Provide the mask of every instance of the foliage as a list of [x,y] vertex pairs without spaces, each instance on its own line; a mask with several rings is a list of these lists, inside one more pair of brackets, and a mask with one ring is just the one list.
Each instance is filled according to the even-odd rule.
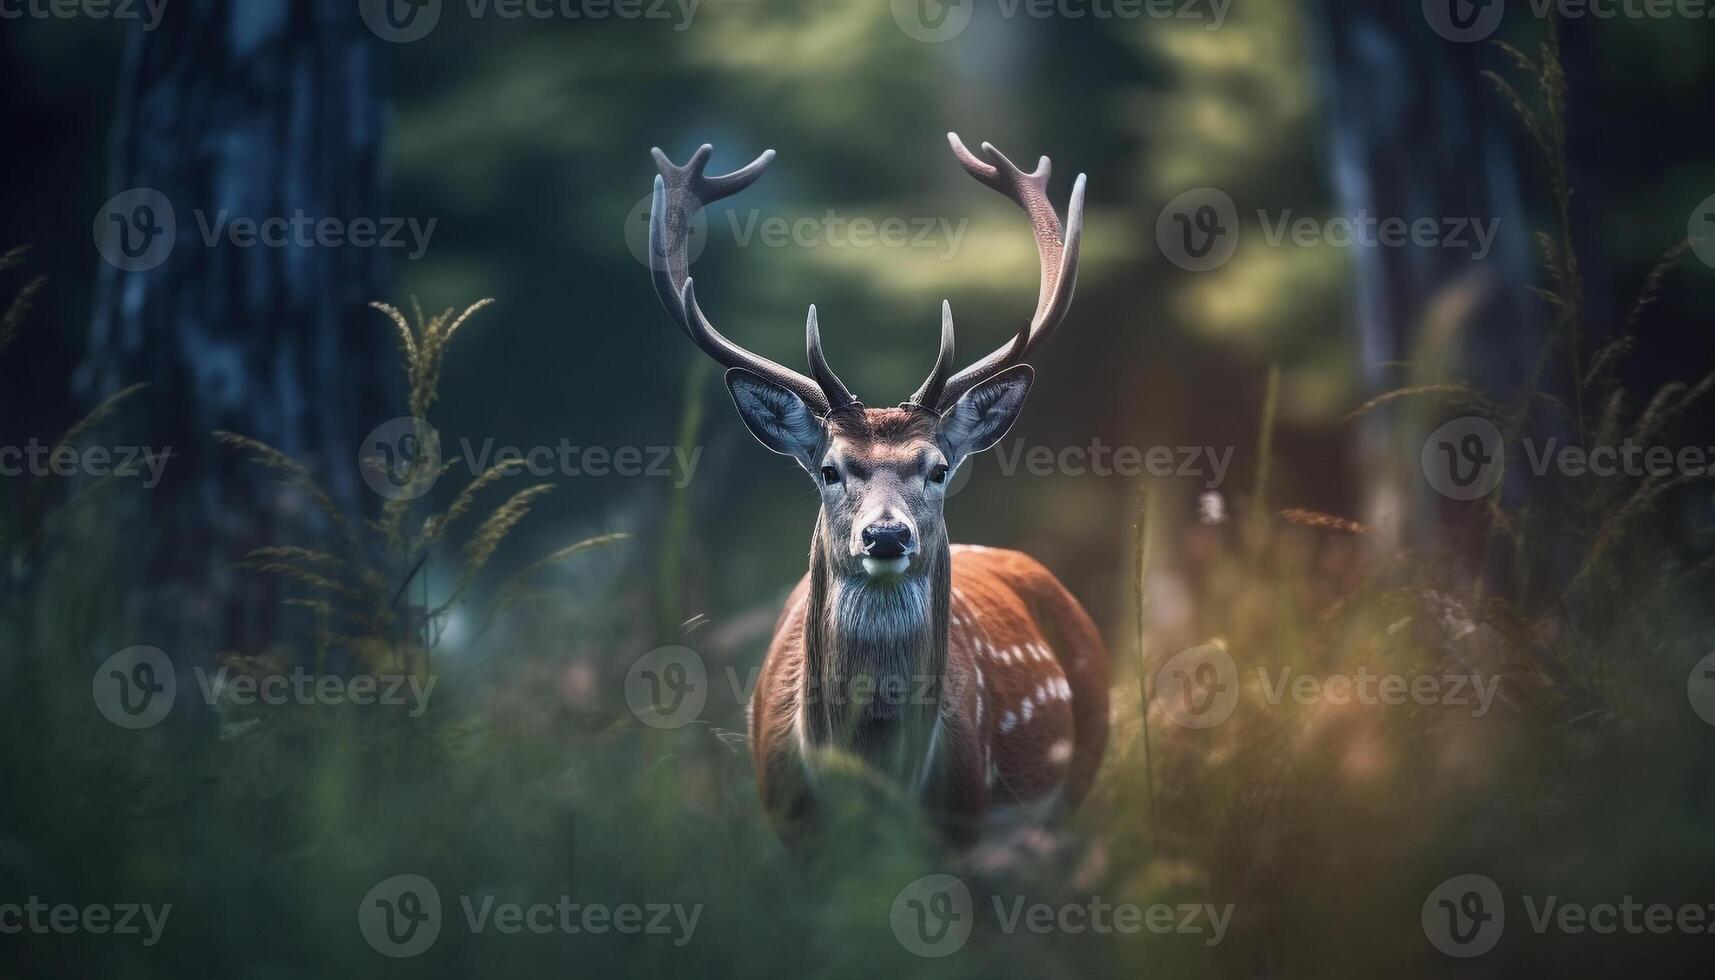
[[[517,471],[516,461],[502,460],[468,482],[445,510],[415,520],[416,494],[387,498],[380,519],[366,524],[395,568],[408,569],[401,579],[371,557],[375,552],[305,467],[278,450],[248,437],[225,431],[214,434],[224,444],[246,451],[254,462],[275,471],[288,486],[306,495],[326,518],[334,541],[325,547],[269,546],[252,550],[242,567],[278,577],[305,590],[306,598],[291,600],[315,612],[318,670],[330,646],[348,648],[368,671],[405,670],[425,676],[442,624],[505,539],[527,515],[534,501],[553,489],[552,484],[536,484],[514,492],[479,522],[464,544],[462,566],[455,586],[441,602],[416,606],[401,601],[438,541],[474,508],[481,492]],[[411,433],[418,446],[439,446],[427,416],[438,397],[443,364],[452,338],[472,316],[493,302],[486,298],[457,313],[451,308],[427,318],[415,307],[413,325],[397,308],[378,302],[371,305],[388,316],[397,329],[407,378]],[[624,534],[608,534],[569,545],[511,575],[499,588],[499,598],[482,621],[490,621],[495,611],[516,604],[533,576],[586,550],[623,540]],[[456,461],[441,462],[437,453],[422,457],[445,474]]]

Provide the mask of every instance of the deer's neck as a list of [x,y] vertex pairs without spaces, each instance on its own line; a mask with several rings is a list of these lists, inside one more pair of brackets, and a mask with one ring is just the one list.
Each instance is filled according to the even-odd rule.
[[938,733],[946,670],[951,582],[949,550],[945,539],[924,542],[928,567],[900,577],[877,578],[842,573],[827,557],[819,519],[811,560],[811,584],[805,634],[806,660],[802,706],[805,738],[816,746],[851,752],[905,780],[919,779]]

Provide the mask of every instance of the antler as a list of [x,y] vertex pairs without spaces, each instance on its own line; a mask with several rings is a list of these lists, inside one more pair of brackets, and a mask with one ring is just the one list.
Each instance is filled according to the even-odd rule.
[[650,223],[651,270],[656,292],[671,316],[693,341],[715,361],[729,368],[742,368],[792,391],[820,415],[861,405],[827,365],[821,347],[814,306],[810,307],[806,329],[807,354],[815,380],[745,349],[722,336],[698,306],[689,272],[688,243],[690,221],[702,207],[742,191],[759,177],[774,157],[774,150],[766,150],[750,164],[725,176],[708,176],[704,171],[714,148],[703,143],[684,166],[676,166],[658,147],[650,150],[660,172],[654,183]]
[[1086,176],[1080,173],[1074,183],[1064,230],[1046,191],[1051,165],[1048,157],[1042,156],[1034,172],[1024,173],[995,147],[985,142],[980,146],[986,161],[970,152],[955,133],[947,134],[954,155],[973,177],[1017,203],[1029,218],[1037,245],[1041,267],[1038,304],[1031,322],[1008,345],[997,349],[949,379],[945,375],[952,358],[953,334],[950,308],[944,303],[941,347],[934,370],[908,404],[942,413],[971,388],[1028,357],[1063,321],[1074,292],[1082,223]]

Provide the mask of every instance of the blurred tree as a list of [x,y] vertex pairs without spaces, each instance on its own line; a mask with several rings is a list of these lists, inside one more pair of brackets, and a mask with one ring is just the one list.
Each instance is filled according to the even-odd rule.
[[[1511,397],[1542,345],[1544,324],[1519,284],[1535,281],[1534,262],[1513,149],[1516,121],[1480,71],[1499,66],[1494,46],[1477,39],[1465,43],[1440,36],[1421,4],[1373,4],[1362,0],[1324,0],[1307,8],[1309,32],[1318,43],[1328,170],[1339,214],[1415,219],[1496,221],[1499,230],[1490,253],[1477,260],[1468,248],[1355,248],[1350,300],[1365,398],[1406,385],[1449,379],[1467,381],[1503,401]],[[1380,413],[1363,421],[1358,471],[1373,475],[1365,493],[1364,520],[1393,528],[1409,540],[1435,523],[1437,499],[1422,480],[1391,462],[1410,457],[1388,443],[1400,430]],[[1401,526],[1407,514],[1419,516],[1416,526]],[[1457,0],[1446,0],[1449,9],[1469,10]],[[1411,361],[1410,375],[1398,366]]]
[[[343,507],[361,507],[365,494],[351,464],[363,434],[388,417],[387,372],[380,367],[392,335],[364,303],[381,295],[384,269],[379,248],[318,245],[296,230],[287,245],[239,244],[220,233],[224,222],[305,216],[309,220],[379,218],[385,156],[387,71],[379,40],[365,29],[355,4],[338,0],[169,4],[154,31],[133,30],[126,41],[110,144],[109,193],[151,188],[174,207],[166,258],[150,269],[127,272],[109,261],[99,269],[89,347],[77,379],[78,394],[95,400],[138,378],[153,385],[140,429],[175,453],[141,520],[166,543],[138,574],[153,586],[135,591],[145,621],[206,651],[234,647],[258,653],[275,606],[270,585],[256,576],[233,577],[231,563],[259,544],[277,542],[276,513],[292,504],[268,486],[259,468],[215,446],[208,434],[218,427],[257,437],[309,463]],[[115,215],[119,224],[148,216],[127,205]]]

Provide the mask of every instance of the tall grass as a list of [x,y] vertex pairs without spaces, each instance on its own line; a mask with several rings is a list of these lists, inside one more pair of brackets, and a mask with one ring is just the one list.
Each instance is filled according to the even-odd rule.
[[[325,667],[325,651],[332,646],[348,650],[365,670],[377,673],[404,671],[427,677],[431,655],[450,611],[464,601],[474,581],[509,534],[525,519],[535,502],[554,488],[543,482],[515,490],[478,522],[463,544],[463,561],[452,589],[440,601],[429,601],[427,567],[435,547],[474,510],[484,491],[518,472],[517,461],[501,460],[463,485],[445,510],[425,513],[417,493],[391,497],[382,505],[380,519],[363,524],[371,540],[338,507],[305,467],[277,449],[245,436],[220,430],[217,440],[244,451],[308,498],[326,518],[334,539],[323,547],[267,546],[250,552],[241,567],[279,577],[305,593],[288,601],[313,612],[317,669]],[[416,304],[412,321],[396,308],[380,302],[370,304],[389,318],[396,330],[406,375],[411,436],[420,448],[440,445],[428,415],[439,396],[439,383],[453,336],[492,300],[484,299],[458,312],[450,308],[427,318]],[[574,543],[528,565],[505,581],[481,622],[491,622],[495,613],[519,603],[535,576],[590,549],[624,540],[624,534],[607,534]],[[436,452],[420,463],[439,468],[439,473],[411,473],[411,479],[436,481],[452,469],[457,460],[441,460]],[[408,593],[415,582],[425,597],[414,605]]]

